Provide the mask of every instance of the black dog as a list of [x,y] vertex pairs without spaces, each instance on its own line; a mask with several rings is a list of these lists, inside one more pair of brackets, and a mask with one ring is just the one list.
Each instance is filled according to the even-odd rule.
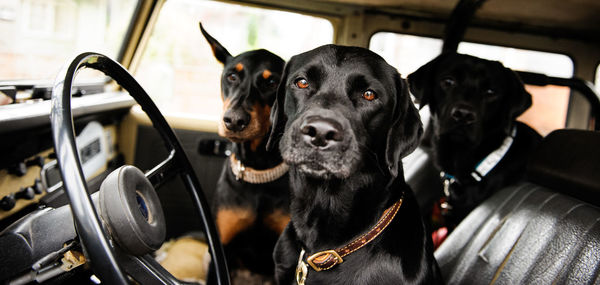
[[541,140],[540,134],[524,124],[514,120],[532,104],[531,95],[525,90],[522,82],[514,72],[496,61],[490,61],[467,55],[448,53],[439,56],[408,76],[410,90],[420,103],[421,107],[429,105],[431,118],[422,141],[422,147],[431,154],[435,166],[441,173],[442,180],[437,191],[439,197],[445,197],[439,202],[445,221],[433,226],[453,226],[460,222],[472,209],[497,190],[522,178],[529,155]]
[[277,243],[274,254],[276,279],[279,284],[348,284],[382,284],[435,283],[439,281],[438,269],[434,259],[431,241],[427,237],[416,200],[404,179],[401,158],[414,150],[423,131],[418,112],[410,100],[406,83],[394,68],[373,52],[362,48],[327,45],[293,57],[286,65],[271,116],[273,127],[268,146],[275,146],[278,139],[283,158],[290,167],[291,203],[291,221]]
[[215,56],[224,66],[221,83],[224,105],[223,116],[218,129],[220,135],[234,142],[233,154],[225,162],[216,190],[214,207],[217,226],[230,261],[239,263],[254,272],[271,275],[273,271],[272,251],[278,237],[289,221],[289,185],[286,165],[282,161],[278,148],[266,151],[266,138],[270,130],[270,111],[274,101],[277,88],[284,65],[284,61],[276,55],[264,49],[245,52],[234,57],[216,40],[207,33],[200,23],[200,29],[210,45]]

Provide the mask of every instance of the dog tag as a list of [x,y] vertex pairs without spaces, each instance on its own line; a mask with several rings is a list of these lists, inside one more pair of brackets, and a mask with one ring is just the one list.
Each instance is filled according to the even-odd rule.
[[244,177],[245,167],[238,159],[237,163],[238,169],[238,173],[236,175],[236,180],[242,180]]
[[306,277],[307,277],[308,269],[307,264],[303,261],[303,257],[305,253],[305,249],[302,249],[298,262],[298,264],[296,270],[296,280],[298,285],[305,285]]

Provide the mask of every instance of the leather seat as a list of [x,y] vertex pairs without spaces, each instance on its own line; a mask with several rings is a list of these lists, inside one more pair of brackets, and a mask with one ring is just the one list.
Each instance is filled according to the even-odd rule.
[[600,132],[561,130],[552,133],[546,137],[534,155],[528,171],[528,181],[503,189],[479,206],[460,224],[435,253],[445,281],[449,284],[600,284],[600,212],[598,195],[600,191]]

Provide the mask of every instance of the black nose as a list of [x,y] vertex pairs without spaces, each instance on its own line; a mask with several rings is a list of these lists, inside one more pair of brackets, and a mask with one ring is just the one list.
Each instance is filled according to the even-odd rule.
[[469,124],[474,122],[477,118],[476,114],[471,110],[464,107],[459,106],[457,107],[453,107],[451,111],[451,116],[456,122]]
[[223,121],[227,129],[234,131],[241,131],[246,128],[249,123],[250,119],[250,115],[245,111],[241,109],[229,109],[224,113],[223,117]]
[[343,132],[340,124],[334,121],[320,118],[310,119],[306,121],[302,125],[300,129],[304,141],[308,144],[317,147],[322,148],[326,148],[330,146],[333,146],[339,143],[343,140]]

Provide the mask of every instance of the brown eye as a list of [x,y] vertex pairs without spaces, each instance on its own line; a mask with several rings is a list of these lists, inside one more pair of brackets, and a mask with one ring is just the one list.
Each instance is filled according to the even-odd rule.
[[370,101],[374,100],[376,97],[376,96],[375,92],[371,90],[368,90],[363,93],[362,97],[367,100]]
[[440,83],[443,88],[446,89],[453,87],[456,85],[456,81],[452,78],[448,78],[450,77],[442,79]]
[[299,88],[304,89],[309,87],[309,84],[307,80],[303,78],[300,78],[295,81],[295,85]]
[[239,79],[238,75],[234,73],[229,73],[231,74],[227,75],[227,80],[230,82],[234,82],[238,80]]

